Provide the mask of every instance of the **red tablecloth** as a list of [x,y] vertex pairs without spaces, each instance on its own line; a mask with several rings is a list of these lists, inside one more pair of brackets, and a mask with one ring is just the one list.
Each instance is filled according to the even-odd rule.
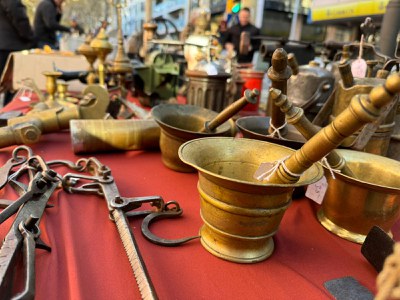
[[[361,246],[342,239],[325,230],[315,218],[318,205],[305,198],[294,201],[285,214],[278,232],[274,237],[275,247],[273,255],[263,262],[248,265],[232,263],[218,258],[206,251],[197,239],[174,249],[155,245],[149,242],[142,236],[140,228],[142,218],[131,220],[131,225],[151,277],[160,299],[332,299],[323,286],[325,281],[344,276],[353,276],[374,293],[377,273],[360,253]],[[70,194],[60,190],[52,197],[53,208],[47,209],[41,221],[42,239],[53,248],[51,253],[40,250],[36,251],[36,299],[98,299],[139,299],[140,295],[129,263],[114,223],[109,220],[105,201],[98,196]],[[182,218],[159,221],[151,227],[153,232],[166,238],[174,238],[197,235],[201,225],[199,197],[196,186],[199,175],[174,172],[163,165],[160,153],[152,152],[131,151],[119,153],[95,154],[99,160],[110,167],[121,194],[126,197],[160,195],[167,201],[175,200],[180,203],[184,211]],[[32,145],[33,151],[48,160],[59,159],[77,160],[80,156],[72,154],[69,132],[43,135],[39,143]],[[4,163],[10,157],[13,147],[0,149],[0,163]],[[0,226],[0,239],[4,237],[11,224],[11,219]],[[8,188],[1,197],[15,199],[15,194]],[[398,238],[400,233],[399,222],[393,229],[394,237]],[[14,108],[21,108],[19,103],[14,103]],[[56,169],[61,173],[66,173],[66,169]]]

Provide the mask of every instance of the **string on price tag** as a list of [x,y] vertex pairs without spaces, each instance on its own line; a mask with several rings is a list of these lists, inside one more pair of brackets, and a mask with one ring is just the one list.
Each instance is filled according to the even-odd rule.
[[325,176],[323,176],[320,180],[308,186],[306,191],[305,196],[319,204],[322,204],[328,186],[327,181]]
[[362,58],[363,54],[363,47],[364,35],[361,35],[361,39],[359,49],[359,55],[357,59],[352,62],[351,66],[351,70],[354,77],[363,78],[366,76],[367,69],[367,65],[366,61]]

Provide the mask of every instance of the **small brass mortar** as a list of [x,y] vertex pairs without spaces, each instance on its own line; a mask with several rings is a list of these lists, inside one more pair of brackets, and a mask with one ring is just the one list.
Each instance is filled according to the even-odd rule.
[[400,215],[400,162],[388,158],[373,154],[349,150],[337,149],[336,151],[344,158],[354,174],[356,178],[351,177],[335,172],[335,179],[333,179],[329,170],[324,167],[326,176],[328,183],[328,187],[321,208],[318,212],[318,218],[321,223],[326,229],[339,236],[350,241],[362,244],[371,228],[375,225],[380,227],[384,230],[389,233],[391,228],[398,219]]
[[195,169],[182,162],[178,155],[178,149],[184,142],[202,137],[217,136],[231,136],[231,126],[229,120],[217,128],[212,132],[201,132],[204,126],[205,122],[209,121],[215,118],[218,113],[208,109],[192,105],[170,104],[161,104],[154,107],[151,111],[152,115],[161,128],[160,139],[160,148],[164,165],[173,170],[180,172],[195,172]]

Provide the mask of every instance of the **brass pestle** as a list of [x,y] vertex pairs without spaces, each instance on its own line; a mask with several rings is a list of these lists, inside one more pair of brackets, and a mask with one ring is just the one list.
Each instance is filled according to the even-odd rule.
[[[271,61],[271,66],[266,73],[271,81],[271,87],[281,90],[283,94],[287,94],[287,80],[291,77],[292,73],[291,69],[288,65],[288,56],[286,52],[283,48],[279,48],[274,51]],[[285,115],[281,112],[279,108],[273,105],[272,101],[268,101],[266,115],[271,117],[270,121],[272,126],[268,128],[269,133],[272,134],[280,127],[279,132],[281,136],[285,136],[287,134],[287,130],[286,126],[281,128],[285,123]]]
[[254,104],[257,102],[257,98],[259,94],[258,89],[249,90],[251,89],[246,89],[243,97],[237,100],[231,104],[222,111],[214,118],[210,121],[205,121],[204,126],[200,132],[204,133],[209,132],[213,132],[215,129],[237,113],[242,109],[249,103]]
[[[294,105],[280,90],[271,88],[270,91],[270,99],[273,100],[274,104],[280,108],[282,112],[284,112],[286,116],[286,121],[296,127],[297,130],[308,140],[318,133],[319,129],[308,120],[304,113],[304,110]],[[343,174],[354,178],[355,176],[349,167],[346,163],[345,159],[338,153],[333,149],[326,157],[329,164],[333,169],[339,171]]]
[[386,104],[390,102],[395,95],[400,92],[400,75],[397,73],[389,76],[384,85],[373,88],[368,95],[364,94],[354,96],[349,106],[343,112],[338,115],[332,123],[322,129],[299,149],[281,164],[273,174],[272,173],[267,182],[277,184],[292,184],[298,181],[301,173],[308,169],[312,164],[318,161],[342,143],[344,139],[354,133],[364,125],[375,120],[379,117],[381,110]]

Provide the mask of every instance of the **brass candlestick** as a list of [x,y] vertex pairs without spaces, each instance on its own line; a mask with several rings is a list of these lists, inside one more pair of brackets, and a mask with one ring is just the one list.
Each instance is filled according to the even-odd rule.
[[400,74],[394,74],[388,78],[383,86],[375,87],[368,95],[364,94],[354,96],[348,108],[336,117],[334,121],[314,135],[302,148],[298,150],[280,165],[276,171],[270,177],[268,183],[287,184],[297,182],[301,174],[306,170],[314,163],[318,161],[342,143],[344,139],[355,132],[367,123],[374,121],[378,118],[382,108],[391,101],[394,96],[400,91]]
[[95,70],[94,68],[94,64],[97,58],[97,54],[96,52],[90,45],[92,38],[93,37],[89,36],[85,39],[85,41],[77,50],[77,52],[85,57],[89,64],[89,72],[86,79],[88,85],[95,84],[96,78]]
[[48,94],[47,98],[46,103],[49,108],[58,106],[58,105],[55,99],[55,95],[57,88],[57,84],[56,82],[58,77],[59,77],[63,74],[60,72],[50,71],[46,71],[42,73],[46,78],[46,90]]
[[113,65],[110,71],[118,75],[118,83],[121,90],[122,97],[126,98],[125,81],[125,77],[127,73],[131,73],[133,69],[132,65],[124,50],[123,40],[122,25],[122,18],[121,16],[122,4],[118,2],[115,6],[117,11],[118,33],[118,44],[117,53],[115,58],[113,62]]
[[105,77],[107,72],[106,68],[105,61],[107,55],[112,52],[112,46],[109,42],[104,28],[101,28],[101,29],[97,36],[91,41],[90,45],[95,51],[99,60],[98,72],[99,74],[99,83],[101,86],[105,86]]

